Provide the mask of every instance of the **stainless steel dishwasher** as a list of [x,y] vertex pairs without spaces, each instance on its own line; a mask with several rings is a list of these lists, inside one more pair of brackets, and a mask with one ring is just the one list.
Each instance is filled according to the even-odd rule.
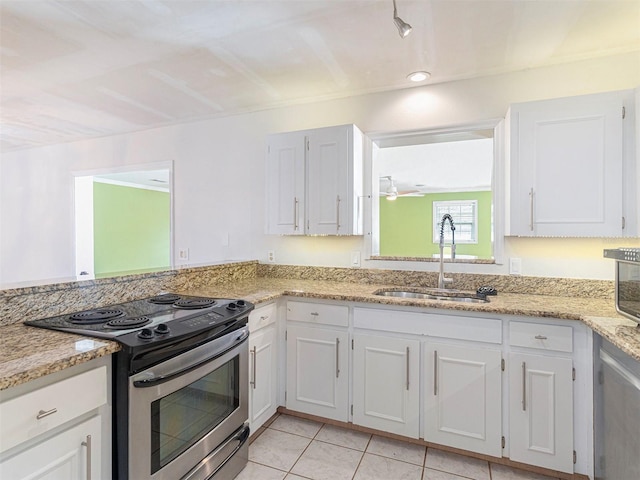
[[593,372],[596,376],[594,383],[595,430],[595,480],[633,480],[640,479],[640,362],[626,354],[606,340],[597,335],[594,342],[594,354],[596,366]]

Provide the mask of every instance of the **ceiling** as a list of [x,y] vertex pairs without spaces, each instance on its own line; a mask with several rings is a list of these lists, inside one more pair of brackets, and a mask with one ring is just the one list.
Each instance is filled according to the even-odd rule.
[[153,170],[127,171],[92,176],[94,181],[107,183],[136,188],[143,188],[168,192],[170,191],[170,172],[168,168],[167,169]]
[[206,0],[87,0],[1,0],[0,7],[0,150],[7,151],[136,131],[188,121],[311,101],[410,87],[405,75],[419,69],[433,73],[427,84],[519,70],[551,64],[640,50],[640,0],[397,0],[398,15],[413,26],[413,32],[402,40],[392,20],[392,0]]

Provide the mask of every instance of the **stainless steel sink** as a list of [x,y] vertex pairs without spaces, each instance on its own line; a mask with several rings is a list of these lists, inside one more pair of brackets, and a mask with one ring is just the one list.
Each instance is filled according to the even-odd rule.
[[414,291],[392,290],[379,290],[373,293],[379,296],[397,297],[402,298],[421,299],[470,303],[487,303],[488,299],[484,296],[469,292],[457,291],[445,291],[438,289],[439,290],[425,291]]

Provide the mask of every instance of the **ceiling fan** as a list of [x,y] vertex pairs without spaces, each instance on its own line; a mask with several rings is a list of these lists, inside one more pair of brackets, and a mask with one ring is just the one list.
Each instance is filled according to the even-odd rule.
[[385,191],[381,186],[380,191],[380,196],[386,196],[386,200],[394,200],[399,197],[404,196],[423,196],[424,194],[418,190],[412,190],[398,191],[391,176],[383,176],[379,179],[387,179],[389,182],[389,184]]

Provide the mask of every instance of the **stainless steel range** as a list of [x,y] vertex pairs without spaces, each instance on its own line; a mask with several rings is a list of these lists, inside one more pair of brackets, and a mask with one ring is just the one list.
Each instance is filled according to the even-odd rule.
[[28,325],[114,340],[121,344],[122,349],[114,355],[114,456],[113,473],[120,480],[165,479],[169,480],[232,479],[246,465],[248,454],[248,314],[255,306],[247,301],[186,296],[169,293],[154,297],[46,319],[26,321]]

